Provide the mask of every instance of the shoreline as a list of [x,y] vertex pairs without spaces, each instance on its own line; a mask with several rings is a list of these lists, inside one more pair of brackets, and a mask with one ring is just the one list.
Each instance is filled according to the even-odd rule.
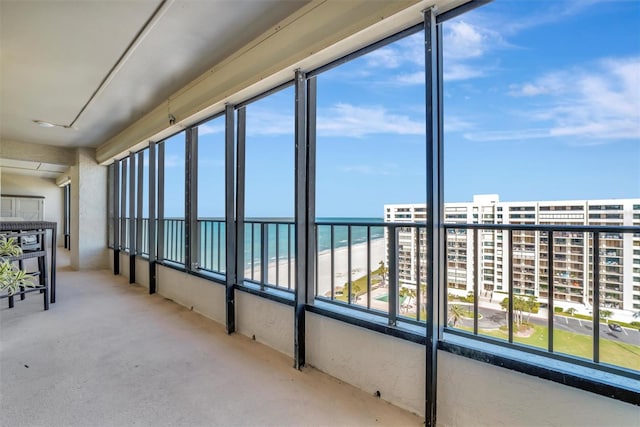
[[[318,295],[324,295],[331,290],[331,249],[327,249],[318,253],[317,260],[317,280],[316,287]],[[355,280],[367,274],[367,241],[351,245],[351,279]],[[348,280],[348,256],[349,246],[344,246],[333,249],[334,259],[334,271],[333,278],[335,288],[340,287]],[[269,261],[267,272],[267,283],[281,287],[288,287],[289,264],[288,259]],[[386,239],[382,237],[370,241],[371,251],[371,261],[368,271],[376,270],[381,260],[388,264],[386,250]],[[295,260],[292,259],[290,272],[292,288],[295,281]],[[260,269],[258,263],[254,271],[254,277],[259,279]],[[250,278],[251,268],[245,268],[245,278]],[[278,274],[278,283],[276,283],[276,270]]]

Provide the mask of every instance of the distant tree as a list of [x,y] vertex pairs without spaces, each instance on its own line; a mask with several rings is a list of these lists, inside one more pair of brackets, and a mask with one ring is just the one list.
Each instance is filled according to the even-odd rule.
[[379,263],[379,266],[378,271],[381,277],[382,281],[382,285],[383,287],[386,283],[387,279],[388,269],[385,264],[385,263],[382,259]]
[[448,323],[454,327],[458,324],[463,317],[464,313],[464,309],[459,305],[455,304],[451,304],[452,305],[449,305],[448,315],[449,313]]
[[571,307],[565,310],[565,312],[571,316],[573,316],[576,312],[577,310],[575,308]]
[[465,299],[466,302],[470,303],[474,303],[475,299],[475,296],[473,291],[469,291]]
[[360,293],[362,290],[360,284],[356,282],[354,282],[351,287],[352,293],[352,298],[356,300],[354,301],[357,303],[359,299]]
[[505,320],[508,325],[509,321],[509,298],[507,297],[505,298],[504,298],[500,304],[502,309],[505,311],[506,316],[506,320]]
[[531,313],[538,313],[540,304],[537,300],[537,297],[530,295],[524,303],[524,309],[528,312],[527,319],[527,323],[529,323]]
[[608,325],[608,319],[613,316],[613,312],[609,310],[600,310],[599,312],[599,316],[601,320],[605,320]]
[[[537,313],[539,310],[539,303],[534,296],[530,296],[526,299],[521,297],[515,297],[513,304],[513,316],[516,326],[520,326],[524,323],[524,312],[528,313],[526,324],[529,323],[531,313]],[[509,298],[507,296],[501,303],[501,307],[506,313],[506,321],[508,325]]]

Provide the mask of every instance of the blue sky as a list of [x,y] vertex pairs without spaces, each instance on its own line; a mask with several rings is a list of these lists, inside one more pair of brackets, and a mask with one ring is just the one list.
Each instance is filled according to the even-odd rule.
[[[445,201],[470,201],[474,194],[497,193],[503,201],[620,198],[640,197],[640,33],[636,28],[640,22],[640,1],[496,1],[444,24]],[[317,216],[347,216],[381,217],[384,203],[419,203],[425,200],[424,57],[421,32],[318,75]],[[293,215],[293,88],[288,88],[247,106],[247,141],[246,216],[280,217]],[[224,213],[223,170],[223,120],[217,119],[199,127],[200,161],[199,216],[220,216]],[[167,145],[167,176],[181,175],[184,145],[170,141]],[[179,215],[180,198],[167,199],[167,215]],[[175,179],[166,193],[178,192],[185,182]]]

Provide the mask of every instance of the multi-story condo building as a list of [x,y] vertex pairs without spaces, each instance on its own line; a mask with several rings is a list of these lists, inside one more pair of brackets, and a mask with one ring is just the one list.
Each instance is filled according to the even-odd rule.
[[[593,233],[556,231],[550,243],[547,231],[513,230],[511,248],[507,230],[485,229],[473,230],[448,228],[446,235],[447,259],[446,276],[449,292],[463,295],[473,291],[476,274],[479,292],[484,294],[507,293],[509,273],[511,268],[513,289],[516,295],[533,295],[543,302],[548,300],[550,265],[553,265],[554,303],[561,305],[577,304],[591,307],[593,295],[593,261],[592,257]],[[640,226],[640,199],[577,200],[549,201],[500,202],[498,195],[475,195],[472,202],[445,203],[445,222],[451,224],[516,224],[608,226]],[[600,279],[600,299],[602,307],[636,311],[640,310],[640,232],[634,233],[599,233]],[[425,241],[424,228],[400,228],[398,235],[398,274],[400,286],[416,286],[418,271],[424,282],[424,265]],[[385,206],[385,222],[422,222],[426,221],[425,204],[395,204]],[[553,244],[553,259],[549,259],[549,243]],[[416,259],[421,259],[420,268],[416,268]]]

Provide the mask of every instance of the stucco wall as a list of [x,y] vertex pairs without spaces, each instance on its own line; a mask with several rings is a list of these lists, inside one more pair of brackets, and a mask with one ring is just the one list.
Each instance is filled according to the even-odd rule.
[[45,197],[45,216],[43,220],[57,222],[57,246],[64,246],[63,231],[63,221],[64,213],[63,209],[64,199],[63,189],[57,186],[54,179],[47,179],[34,176],[9,174],[4,172],[0,172],[1,190],[2,194],[28,196],[41,196]]
[[236,327],[238,332],[251,338],[255,337],[256,341],[263,343],[293,358],[294,346],[294,312],[293,307],[243,292],[236,290]]
[[193,310],[194,311],[225,325],[225,287],[201,278],[178,271],[174,269],[158,265],[156,278],[157,282],[157,290],[159,294]]
[[574,388],[455,355],[440,351],[438,355],[438,397],[437,418],[439,426],[613,426],[640,426],[640,408],[636,406]]
[[424,416],[425,388],[425,368],[426,352],[424,346],[351,325],[329,318],[311,313],[307,313],[306,322],[306,355],[307,363],[316,368],[372,394],[379,390],[382,399]]
[[[439,351],[438,380],[438,426],[640,426],[640,410],[635,406],[553,382]],[[372,394],[379,390],[382,399],[423,416],[425,404],[425,346],[385,335],[312,313],[306,313],[306,363],[313,367]],[[236,323],[238,333],[251,337],[289,356],[293,357],[293,307],[243,292],[236,291]],[[158,290],[161,295],[193,310],[222,324],[225,322],[225,287],[218,284],[159,265],[157,277]],[[142,275],[138,277],[140,283],[148,279],[147,261],[138,258],[136,267]],[[121,270],[124,275],[128,274],[128,256],[122,255]]]

